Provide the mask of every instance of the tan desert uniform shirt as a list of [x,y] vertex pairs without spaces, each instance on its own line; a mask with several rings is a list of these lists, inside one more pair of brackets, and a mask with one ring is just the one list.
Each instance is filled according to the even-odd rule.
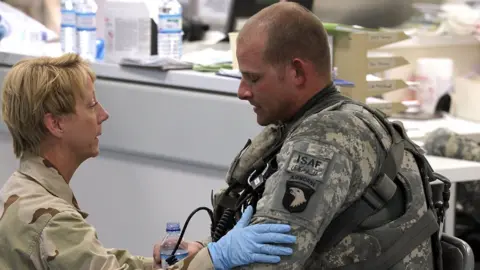
[[[0,191],[0,269],[5,270],[41,269],[92,270],[134,270],[152,269],[153,259],[131,255],[127,250],[105,249],[98,239],[94,228],[85,221],[87,214],[79,209],[77,202],[70,187],[50,162],[39,157],[29,156],[21,159],[19,170],[13,173]],[[169,269],[195,270],[214,269],[208,251],[205,247],[196,254],[170,267]]]

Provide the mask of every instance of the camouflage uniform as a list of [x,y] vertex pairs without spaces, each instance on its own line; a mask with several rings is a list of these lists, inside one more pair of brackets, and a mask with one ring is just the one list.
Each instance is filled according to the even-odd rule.
[[[278,168],[266,181],[264,193],[257,205],[257,211],[252,220],[253,224],[274,222],[291,224],[293,234],[297,236],[293,255],[284,259],[277,265],[252,264],[239,269],[332,269],[374,259],[382,252],[382,246],[390,235],[400,235],[406,228],[411,226],[426,213],[427,207],[421,178],[418,167],[413,157],[409,152],[405,152],[400,172],[404,176],[399,178],[408,193],[407,209],[416,209],[396,220],[371,229],[350,234],[336,245],[323,252],[317,252],[315,248],[332,219],[357,200],[379,171],[380,163],[385,157],[391,142],[390,136],[379,122],[361,106],[354,104],[344,104],[329,108],[300,120],[299,125],[288,135],[276,157]],[[428,238],[392,269],[434,269],[431,244]],[[241,161],[233,161],[232,166],[244,167]],[[268,138],[263,133],[256,138]],[[235,169],[231,168],[229,174],[235,174]],[[258,151],[259,147],[254,146],[252,152]]]
[[[131,255],[127,250],[109,249],[104,248],[98,239],[94,228],[85,221],[87,214],[80,210],[76,200],[69,186],[50,162],[39,157],[31,156],[25,156],[20,161],[20,169],[13,173],[0,192],[0,269],[4,270],[37,269],[106,269],[129,269],[153,269],[153,259]],[[205,247],[198,253],[173,266],[168,269],[214,269],[208,251]]]
[[440,156],[457,159],[461,159],[473,161],[480,161],[480,146],[478,142],[464,136],[459,135],[452,131],[444,128],[441,128],[427,134],[425,140],[424,147],[430,155]]
[[[425,141],[424,147],[428,154],[436,156],[480,162],[480,146],[478,142],[447,129],[441,128],[427,134]],[[480,181],[470,181],[470,182],[457,183],[457,203],[462,207],[464,212],[474,218],[480,224],[480,200],[478,194],[480,194]]]

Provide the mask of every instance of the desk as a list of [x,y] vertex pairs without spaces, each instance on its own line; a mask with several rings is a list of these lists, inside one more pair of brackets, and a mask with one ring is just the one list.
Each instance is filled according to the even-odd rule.
[[431,156],[427,156],[427,159],[430,163],[433,169],[437,172],[445,176],[450,179],[451,183],[450,194],[451,194],[449,202],[450,207],[448,209],[446,213],[445,225],[444,229],[446,233],[450,235],[454,235],[455,221],[456,190],[456,184],[462,182],[471,181],[480,179],[480,163],[476,162],[440,157]]
[[[186,164],[226,171],[232,160],[248,139],[261,131],[261,127],[255,122],[256,117],[249,103],[239,99],[236,95],[240,80],[216,75],[212,73],[203,73],[190,70],[175,70],[167,72],[161,72],[155,69],[145,69],[133,67],[124,67],[112,64],[98,62],[91,65],[97,77],[95,84],[97,98],[108,111],[112,117],[103,124],[103,131],[101,149],[125,154],[158,159],[166,159],[177,164]],[[5,77],[11,66],[27,56],[3,52],[0,52],[0,82]],[[0,131],[8,132],[7,126],[0,122]],[[222,142],[222,147],[218,147],[218,142]]]
[[[456,184],[460,182],[480,180],[480,163],[476,162],[454,159],[431,156],[426,157],[435,171],[449,178],[452,183],[450,190],[449,208],[446,213],[446,217],[444,230],[447,234],[454,235],[455,221],[456,191]],[[450,115],[446,115],[442,118],[429,120],[416,120],[391,118],[390,121],[401,121],[403,124],[409,137],[418,145],[422,147],[426,134],[439,128],[448,128],[461,135],[480,141],[480,123],[473,122],[457,118]]]

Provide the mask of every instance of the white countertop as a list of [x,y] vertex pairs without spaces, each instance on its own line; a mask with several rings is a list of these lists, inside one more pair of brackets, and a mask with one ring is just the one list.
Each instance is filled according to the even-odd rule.
[[414,141],[423,142],[424,138],[428,133],[433,131],[439,128],[447,128],[457,133],[471,138],[480,141],[480,123],[478,123],[454,117],[450,115],[445,115],[443,118],[427,120],[416,120],[406,119],[390,118],[389,121],[395,121],[397,120],[402,122],[404,126],[409,137]]
[[432,156],[427,156],[427,159],[430,163],[433,169],[437,172],[443,175],[448,178],[453,182],[462,182],[476,180],[480,180],[480,163],[476,162],[454,159]]
[[[146,84],[162,86],[166,86],[174,88],[198,91],[203,92],[212,92],[232,96],[236,96],[240,80],[228,77],[215,75],[215,73],[207,72],[202,72],[191,70],[173,70],[165,72],[159,70],[148,68],[142,68],[122,66],[115,64],[99,62],[93,62],[92,67],[98,77],[107,80],[124,81],[142,84]],[[24,55],[0,51],[0,66],[10,67],[22,59],[33,57]]]

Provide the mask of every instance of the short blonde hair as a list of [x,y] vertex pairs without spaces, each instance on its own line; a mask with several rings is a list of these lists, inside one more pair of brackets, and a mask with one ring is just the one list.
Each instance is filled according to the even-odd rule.
[[13,139],[14,154],[18,158],[27,152],[38,155],[40,154],[40,144],[48,133],[44,123],[45,114],[50,113],[56,116],[67,115],[75,112],[76,98],[83,98],[83,90],[86,86],[88,76],[95,82],[95,75],[86,61],[75,54],[65,54],[59,57],[44,57],[22,60],[13,66],[6,76],[3,83],[2,106],[3,119],[7,126]]

